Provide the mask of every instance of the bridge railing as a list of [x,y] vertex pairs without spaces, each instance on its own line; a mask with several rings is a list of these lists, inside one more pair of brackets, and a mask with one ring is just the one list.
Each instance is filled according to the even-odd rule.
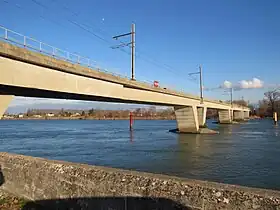
[[[90,68],[94,70],[100,71],[120,78],[124,78],[129,79],[127,76],[121,75],[117,73],[109,71],[108,69],[99,67],[96,61],[86,57],[84,57],[76,53],[72,53],[68,51],[60,49],[51,45],[45,43],[19,33],[6,28],[2,26],[0,26],[0,38],[4,40],[13,44],[22,46],[29,49],[33,51],[36,51],[46,55],[54,57],[61,60],[65,60],[66,61],[74,64],[78,64],[82,66]],[[151,85],[151,83],[141,81],[147,85]]]
[[[39,52],[46,55],[62,60],[75,64],[78,64],[82,66],[90,68],[90,69],[106,73],[122,79],[126,79],[129,80],[130,78],[124,75],[119,74],[111,71],[105,68],[101,68],[97,63],[97,62],[89,58],[85,57],[82,56],[76,53],[72,53],[68,51],[63,50],[35,39],[6,28],[0,25],[0,39],[2,39],[6,41],[7,42],[27,48],[33,51]],[[153,87],[153,81],[137,80],[137,82],[141,84],[149,87]],[[183,91],[176,91],[181,94],[187,94]]]

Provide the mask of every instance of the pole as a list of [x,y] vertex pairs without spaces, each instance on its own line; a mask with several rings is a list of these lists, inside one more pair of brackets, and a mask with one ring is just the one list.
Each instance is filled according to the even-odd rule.
[[131,32],[131,46],[132,44],[131,49],[131,72],[132,70],[131,75],[131,80],[135,80],[135,55],[134,57],[135,51],[135,25],[136,24],[132,23]]
[[201,105],[203,102],[203,90],[202,75],[202,68],[200,64],[199,68],[200,80],[200,91]]
[[131,111],[130,113],[130,131],[132,131],[133,127],[133,115]]
[[231,99],[230,98],[231,102],[231,108],[233,105],[233,88],[231,87],[230,95]]
[[278,118],[277,113],[278,112],[274,112],[273,114],[274,124],[277,125]]
[[[231,86],[230,91],[230,99],[231,107],[232,109],[233,107],[233,89]],[[230,111],[231,117],[231,121],[233,121],[233,110],[231,109],[231,113]]]
[[116,40],[123,37],[131,35],[131,42],[129,43],[122,43],[121,45],[113,46],[112,49],[115,49],[126,46],[130,46],[131,44],[131,80],[135,80],[135,25],[136,24],[132,23],[131,28],[131,32],[114,36],[113,35],[113,39],[117,39]]

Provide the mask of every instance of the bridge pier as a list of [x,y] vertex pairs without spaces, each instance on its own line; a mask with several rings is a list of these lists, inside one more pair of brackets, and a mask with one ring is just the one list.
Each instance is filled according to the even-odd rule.
[[206,121],[206,119],[207,107],[197,107],[198,119],[199,127],[205,127]]
[[244,111],[233,111],[233,120],[238,121],[244,121]]
[[244,111],[244,119],[249,119],[249,111]]
[[218,111],[219,121],[220,124],[231,124],[232,122],[232,112],[229,108],[229,110],[220,110]]
[[179,132],[186,133],[199,133],[199,128],[198,111],[196,106],[191,106],[187,107],[181,106],[176,106],[174,107],[177,123],[177,127]]
[[10,103],[13,98],[13,96],[11,95],[0,95],[0,120],[8,107]]

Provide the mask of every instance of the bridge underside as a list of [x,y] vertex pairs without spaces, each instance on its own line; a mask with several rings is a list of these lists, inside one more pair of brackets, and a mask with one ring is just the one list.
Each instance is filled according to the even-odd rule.
[[44,90],[32,88],[27,88],[11,86],[4,85],[0,85],[0,95],[10,95],[28,97],[44,98],[57,99],[75,100],[90,101],[110,102],[115,103],[121,103],[142,104],[152,105],[167,106],[173,106],[160,103],[150,102],[136,101],[134,100],[122,99],[107,97],[100,96],[86,95],[72,93],[62,92],[52,91],[48,90]]

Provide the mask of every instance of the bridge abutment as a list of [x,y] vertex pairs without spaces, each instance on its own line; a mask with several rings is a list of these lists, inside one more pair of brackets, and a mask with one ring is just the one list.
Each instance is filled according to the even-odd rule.
[[13,98],[13,96],[11,95],[0,95],[0,120],[8,107],[10,103]]
[[177,106],[175,107],[174,107],[177,123],[177,127],[179,132],[186,133],[199,133],[199,128],[198,111],[196,106],[191,106],[185,107],[181,106]]
[[219,123],[222,124],[231,124],[232,122],[232,111],[230,110],[219,110],[218,113],[219,119]]
[[244,119],[244,111],[233,111],[233,120],[238,121],[243,121]]

